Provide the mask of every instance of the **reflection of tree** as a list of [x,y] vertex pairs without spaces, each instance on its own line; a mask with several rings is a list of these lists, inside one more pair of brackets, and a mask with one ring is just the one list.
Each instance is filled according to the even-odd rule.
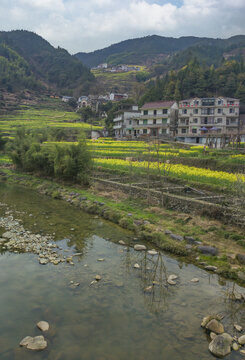
[[[167,284],[167,270],[164,263],[163,255],[159,253],[158,255],[153,256],[143,252],[138,254],[137,262],[141,265],[139,270],[133,270],[138,272],[143,292],[144,292],[144,299],[146,304],[150,311],[155,313],[162,312],[167,310],[168,306],[167,298],[171,293]],[[131,257],[129,262],[130,253],[128,253],[126,262],[130,269],[132,269],[134,265],[136,259]]]
[[245,301],[240,288],[239,287],[236,283],[231,283],[230,285],[229,283],[223,293],[223,301],[225,305],[225,312],[224,314],[229,326],[232,328],[235,323],[240,323],[244,324],[245,318]]

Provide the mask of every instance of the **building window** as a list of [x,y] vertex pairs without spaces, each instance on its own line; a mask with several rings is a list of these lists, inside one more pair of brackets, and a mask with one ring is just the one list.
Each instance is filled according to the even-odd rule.
[[217,123],[222,123],[222,118],[217,118]]
[[218,101],[218,105],[223,105],[223,100],[219,99]]
[[156,119],[153,119],[153,124],[156,125]]
[[194,129],[193,127],[192,132],[194,134],[198,133],[197,132],[197,129]]
[[193,123],[197,124],[198,122],[198,118],[194,118],[193,121]]
[[183,109],[182,112],[183,114],[187,114],[187,109]]
[[157,110],[154,110],[154,115],[157,115]]
[[132,123],[131,119],[130,121],[129,119],[129,125],[133,124]]
[[181,133],[184,134],[186,133],[186,129],[181,129]]
[[147,125],[148,120],[147,119],[143,119],[143,124],[146,125]]
[[218,108],[218,114],[221,114],[222,113],[222,109]]
[[129,135],[131,135],[131,130],[129,130]]
[[148,115],[148,110],[144,110],[143,113],[144,115]]
[[168,109],[162,109],[162,114],[167,114],[168,113]]
[[162,134],[166,134],[167,133],[167,129],[162,129]]
[[167,124],[167,119],[165,118],[162,119],[162,124]]
[[194,109],[194,114],[198,114],[198,109]]
[[235,109],[234,108],[230,108],[229,111],[229,113],[234,113],[235,111]]
[[199,101],[197,100],[195,100],[194,103],[194,105],[199,105]]
[[147,134],[147,129],[143,129],[143,134]]

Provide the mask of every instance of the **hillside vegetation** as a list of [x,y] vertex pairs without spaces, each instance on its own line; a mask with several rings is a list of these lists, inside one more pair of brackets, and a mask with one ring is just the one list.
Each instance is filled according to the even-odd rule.
[[43,86],[44,87],[71,94],[75,92],[79,93],[86,93],[91,85],[94,81],[94,77],[91,73],[88,68],[83,65],[76,57],[69,54],[66,50],[59,48],[55,48],[46,41],[35,33],[21,30],[6,32],[0,32],[0,88],[11,90],[22,89],[39,89]]
[[[161,63],[168,65],[168,69],[181,66],[186,63],[190,56],[188,49],[199,58],[200,57],[208,63],[212,63],[219,64],[223,57],[227,53],[232,57],[237,58],[241,55],[239,50],[245,48],[245,36],[235,36],[228,39],[223,39],[201,38],[189,36],[190,37],[170,38],[155,35],[151,36],[123,41],[103,49],[88,53],[80,52],[75,55],[88,67],[98,66],[97,65],[104,62],[115,65],[120,63],[150,65]],[[234,51],[239,48],[238,52]]]
[[190,61],[178,71],[172,71],[168,73],[160,79],[149,82],[148,89],[141,99],[140,104],[150,101],[163,100],[179,100],[197,96],[200,97],[219,96],[219,95],[239,98],[245,105],[245,66],[243,61],[239,62],[234,60],[224,62],[220,67],[216,68],[212,65],[212,66],[201,65],[195,58]]

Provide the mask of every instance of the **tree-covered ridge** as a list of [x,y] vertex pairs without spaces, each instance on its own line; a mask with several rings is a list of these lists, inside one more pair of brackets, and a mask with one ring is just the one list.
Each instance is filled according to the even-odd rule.
[[225,61],[220,67],[216,68],[213,66],[201,65],[196,59],[192,59],[178,71],[172,71],[168,73],[161,79],[149,83],[149,88],[140,101],[141,105],[146,102],[151,101],[164,100],[177,100],[195,97],[203,97],[218,96],[220,95],[239,98],[245,105],[245,66],[243,61],[239,62],[234,60],[230,61]]
[[8,46],[0,42],[0,88],[11,92],[19,90],[25,88],[32,90],[42,89],[43,88],[41,84],[33,75],[28,64],[23,57],[20,56],[17,52],[13,50]]
[[[211,51],[215,53],[215,63],[219,63],[224,54],[235,48],[245,47],[245,36],[241,35],[232,37],[228,39],[223,39],[201,38],[191,36],[187,37],[171,38],[154,35],[141,38],[126,40],[110,46],[103,49],[88,53],[79,52],[76,55],[83,63],[90,67],[92,67],[104,62],[107,62],[114,65],[122,63],[131,64],[141,64],[164,63],[169,66],[168,69],[173,68],[174,64],[178,67],[186,63],[189,56],[188,48],[192,53],[203,58],[207,57],[209,62],[212,57]],[[204,50],[208,48],[209,56]],[[172,64],[172,56],[174,58]],[[183,57],[183,62],[181,63]]]
[[91,84],[94,80],[94,77],[90,71],[76,57],[69,54],[66,50],[59,48],[55,48],[42,38],[34,33],[22,30],[16,30],[18,31],[0,32],[0,44],[4,44],[6,46],[25,60],[30,72],[34,74],[36,78],[40,80],[50,87],[64,92],[71,93],[76,89],[78,93],[82,92],[86,92]]

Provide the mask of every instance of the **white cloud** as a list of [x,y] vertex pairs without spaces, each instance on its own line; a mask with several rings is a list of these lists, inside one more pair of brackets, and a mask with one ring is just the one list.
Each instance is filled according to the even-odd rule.
[[84,51],[89,51],[107,46],[113,43],[130,38],[144,36],[150,34],[156,34],[175,37],[186,36],[228,37],[237,34],[245,34],[245,24],[243,17],[245,10],[245,0],[222,0],[183,0],[180,6],[176,6],[174,0],[127,0],[121,1],[113,0],[6,0],[0,0],[0,22],[2,30],[7,30],[21,28],[35,31],[56,46],[62,46],[71,52]]

